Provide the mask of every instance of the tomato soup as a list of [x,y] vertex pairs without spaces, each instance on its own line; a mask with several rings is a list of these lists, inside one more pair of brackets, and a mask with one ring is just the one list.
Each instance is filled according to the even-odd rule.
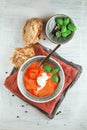
[[59,76],[58,71],[59,71],[58,69],[60,68],[56,68],[53,66],[54,65],[47,62],[42,65],[43,66],[38,67],[40,63],[40,61],[36,61],[32,63],[27,67],[27,68],[24,73],[23,77],[23,81],[26,89],[29,93],[35,96],[40,97],[48,96],[54,93],[55,90],[58,86],[60,77]]

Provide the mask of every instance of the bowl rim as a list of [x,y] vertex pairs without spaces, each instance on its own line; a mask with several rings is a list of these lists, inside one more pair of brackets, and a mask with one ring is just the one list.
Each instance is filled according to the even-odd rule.
[[[24,70],[27,69],[25,68],[29,66],[30,61],[41,57],[41,58],[45,58],[47,56],[43,56],[41,55],[39,56],[35,56],[31,58],[28,59],[28,60],[24,62],[22,66],[20,68],[18,72],[17,81],[18,86],[19,90],[24,97],[31,101],[38,103],[43,103],[48,102],[56,98],[61,92],[64,86],[65,80],[65,75],[61,65],[58,63],[60,62],[58,62],[54,59],[53,58],[49,58],[49,61],[50,59],[54,62],[60,67],[61,72],[63,79],[62,77],[63,80],[61,82],[62,85],[58,87],[54,93],[52,95],[44,97],[37,97],[30,94],[28,92],[25,88],[23,84],[23,79],[22,81]],[[59,91],[59,92],[56,91],[60,90]]]
[[[68,38],[68,39],[62,42],[62,39],[61,42],[57,41],[59,42],[54,41],[49,35],[47,32],[48,32],[48,26],[50,22],[53,18],[60,17],[68,17],[73,24],[74,24],[74,23],[70,16],[63,14],[56,14],[52,16],[47,20],[47,21],[45,29],[45,32],[48,39],[55,44],[64,44],[70,41],[73,37],[75,33],[75,31],[73,32],[72,33]],[[62,38],[65,39],[67,38]],[[69,39],[69,37],[70,37],[70,38]]]

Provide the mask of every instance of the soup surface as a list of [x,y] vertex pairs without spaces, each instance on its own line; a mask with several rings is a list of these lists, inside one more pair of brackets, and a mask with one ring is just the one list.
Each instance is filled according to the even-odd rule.
[[36,61],[32,63],[27,67],[27,68],[24,73],[23,78],[23,80],[26,90],[30,93],[35,96],[40,97],[48,96],[54,93],[55,90],[58,86],[60,78],[58,72],[59,72],[59,68],[56,68],[53,66],[54,65],[47,62],[42,65],[43,66],[38,67],[40,63],[40,61]]

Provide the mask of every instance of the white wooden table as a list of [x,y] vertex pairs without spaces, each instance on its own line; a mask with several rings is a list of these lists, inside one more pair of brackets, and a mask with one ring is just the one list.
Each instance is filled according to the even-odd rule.
[[[87,130],[87,83],[86,85],[87,77],[87,61],[86,63],[87,58],[86,53],[87,55],[87,0],[64,0],[66,1],[60,0],[6,0],[0,0],[0,130],[40,130],[38,129],[45,130],[49,130],[47,129],[54,130]],[[24,42],[22,39],[22,29],[24,25],[26,20],[32,17],[37,17],[41,18],[45,21],[51,16],[55,14],[59,14],[61,13],[65,14],[71,17],[74,21],[78,29],[75,34],[74,38],[67,44],[63,45],[57,51],[59,54],[68,60],[78,64],[82,65],[83,69],[83,73],[82,73],[80,78],[79,79],[75,84],[68,92],[66,96],[61,105],[57,111],[61,111],[60,115],[55,115],[54,119],[50,120],[43,114],[35,108],[21,100],[17,97],[16,96],[12,96],[12,93],[4,87],[3,83],[5,79],[10,73],[13,67],[13,66],[10,62],[9,57],[12,55],[14,48],[18,47],[22,47],[24,46]],[[42,38],[39,42],[43,45],[47,47],[54,48],[55,44],[52,43],[47,39],[45,35]],[[46,38],[46,40],[43,40],[43,38]]]

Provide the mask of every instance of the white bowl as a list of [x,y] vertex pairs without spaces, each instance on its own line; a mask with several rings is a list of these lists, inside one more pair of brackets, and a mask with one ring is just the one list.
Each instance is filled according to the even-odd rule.
[[32,58],[31,58],[24,63],[19,70],[17,79],[18,87],[20,91],[23,95],[25,97],[31,101],[41,103],[50,101],[57,97],[60,93],[63,88],[65,80],[64,72],[60,64],[53,59],[51,58],[50,58],[46,61],[52,63],[55,67],[59,67],[60,69],[59,73],[60,79],[60,81],[57,88],[53,94],[49,96],[41,97],[37,97],[30,94],[29,93],[25,88],[23,81],[23,76],[26,69],[29,65],[35,61],[40,61],[44,59],[46,57],[44,56],[36,56]]

